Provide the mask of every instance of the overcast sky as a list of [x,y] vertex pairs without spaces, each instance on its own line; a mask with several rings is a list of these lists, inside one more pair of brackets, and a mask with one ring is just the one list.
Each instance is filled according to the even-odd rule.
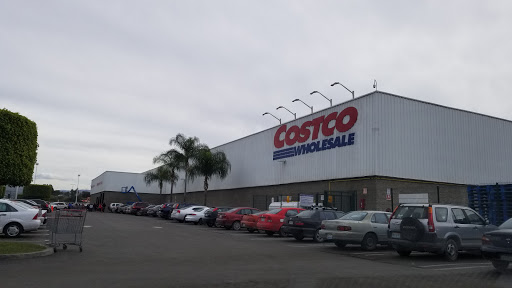
[[371,92],[374,78],[378,83],[378,90],[511,120],[512,100],[512,36],[511,1],[198,1],[0,1],[0,107],[22,114],[37,123],[39,137],[37,184],[52,184],[55,189],[68,189],[80,179],[80,189],[90,189],[91,180],[105,171],[143,172],[155,167],[151,158],[170,148],[167,141],[178,133],[198,137],[211,148],[274,126],[278,123],[273,117],[262,117],[263,112],[271,112],[287,121],[293,118],[287,111],[274,109],[282,104],[302,117],[310,112],[306,105],[290,102],[297,97],[314,107],[315,111],[328,107],[329,103],[319,95],[310,96],[309,91],[318,90],[338,104],[351,98],[351,94],[340,86],[330,87],[331,83],[337,81],[354,90],[356,97]]

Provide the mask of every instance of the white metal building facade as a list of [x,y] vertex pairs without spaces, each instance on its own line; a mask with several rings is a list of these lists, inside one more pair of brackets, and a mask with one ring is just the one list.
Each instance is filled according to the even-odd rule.
[[[382,209],[390,207],[385,200],[398,203],[398,194],[389,199],[389,189],[402,193],[431,192],[430,202],[455,202],[464,203],[465,185],[502,182],[511,182],[512,161],[512,122],[488,116],[442,106],[377,91],[349,101],[215,148],[224,151],[232,166],[231,173],[222,181],[214,178],[210,182],[209,197],[215,205],[227,204],[232,205],[252,205],[250,196],[242,197],[237,194],[272,195],[290,195],[322,193],[326,191],[350,191],[354,193],[352,201],[359,203],[365,198],[367,209]],[[122,187],[132,187],[140,194],[159,194],[157,184],[147,187],[143,180],[143,173],[129,173],[105,172],[90,183],[92,196],[99,193],[119,193]],[[201,203],[202,179],[187,184],[187,191],[193,200]],[[185,181],[180,181],[174,188],[174,193],[183,193]],[[171,185],[166,185],[164,194],[169,194]],[[440,201],[440,186],[444,201]]]

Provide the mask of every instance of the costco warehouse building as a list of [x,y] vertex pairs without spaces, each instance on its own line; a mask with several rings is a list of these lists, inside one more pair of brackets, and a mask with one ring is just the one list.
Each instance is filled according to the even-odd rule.
[[[232,166],[230,174],[222,181],[216,178],[210,181],[208,196],[208,205],[250,206],[267,210],[269,202],[281,200],[280,196],[291,196],[291,201],[298,201],[301,195],[312,195],[315,202],[337,207],[343,211],[367,209],[388,210],[401,202],[446,203],[468,205],[468,185],[478,185],[511,182],[512,160],[512,122],[497,118],[407,98],[378,91],[371,93],[264,131],[219,146],[213,149],[224,151]],[[105,203],[138,201],[135,191],[143,201],[156,203],[183,200],[184,180],[180,180],[174,188],[173,199],[169,199],[170,185],[166,183],[161,197],[157,184],[146,186],[143,173],[131,173],[106,171],[91,181],[91,202],[100,201]],[[200,177],[187,185],[187,202],[203,204],[203,182]]]

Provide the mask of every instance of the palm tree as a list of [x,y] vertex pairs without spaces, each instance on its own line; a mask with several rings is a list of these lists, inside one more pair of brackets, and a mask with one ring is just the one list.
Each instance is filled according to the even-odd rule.
[[170,182],[171,180],[171,176],[169,172],[170,172],[167,166],[159,166],[156,170],[147,172],[145,173],[144,182],[145,180],[147,186],[151,185],[153,182],[157,182],[160,190],[160,195],[162,195],[162,190],[164,181],[165,182]]
[[203,149],[206,145],[199,143],[199,138],[195,137],[186,137],[180,133],[175,137],[170,139],[169,145],[177,147],[165,152],[167,158],[172,160],[176,165],[179,169],[184,171],[185,173],[184,202],[186,202],[186,193],[187,183],[189,179],[190,170],[191,164],[197,156],[199,150]]
[[204,176],[204,205],[207,206],[207,200],[208,182],[213,176],[217,176],[221,179],[225,179],[231,169],[231,165],[224,152],[220,151],[212,152],[209,148],[205,146],[199,150],[189,174],[190,178],[193,179],[198,176]]
[[168,168],[169,176],[169,180],[167,181],[171,183],[170,200],[168,201],[172,202],[173,191],[173,187],[175,186],[178,181],[179,177],[177,171],[179,168],[179,164],[173,159],[169,157],[165,152],[154,158],[153,161],[154,164],[162,164],[166,167]]

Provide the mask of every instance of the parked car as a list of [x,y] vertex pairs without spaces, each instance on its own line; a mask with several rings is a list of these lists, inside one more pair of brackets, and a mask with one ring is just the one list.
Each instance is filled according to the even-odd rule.
[[39,199],[27,199],[34,202],[39,205],[40,208],[44,210],[47,210],[47,213],[51,213],[51,207],[46,201]]
[[147,216],[148,214],[149,209],[151,209],[156,206],[158,205],[150,204],[152,205],[149,205],[145,207],[140,210],[140,214],[143,216]]
[[203,220],[203,222],[207,224],[209,228],[215,226],[215,222],[219,212],[224,212],[229,210],[233,208],[234,207],[227,207],[223,206],[225,207],[217,207],[208,209],[205,213]]
[[139,216],[143,215],[142,214],[142,209],[150,205],[149,204],[148,202],[135,202],[131,207],[129,213],[129,214],[133,214]]
[[122,205],[124,204],[120,203],[110,203],[108,207],[108,210],[113,213],[116,211],[117,207],[121,206]]
[[170,220],[174,218],[170,217],[172,216],[172,212],[176,209],[183,209],[192,206],[199,206],[199,205],[192,203],[184,203],[179,202],[181,203],[174,203],[169,209],[169,213],[166,218]]
[[314,241],[319,243],[325,240],[320,236],[320,232],[321,224],[323,220],[333,220],[339,218],[345,214],[332,209],[326,207],[322,207],[303,211],[295,216],[285,218],[284,223],[282,227],[283,233],[287,234],[291,234],[296,240],[302,240],[306,237],[313,238]]
[[4,199],[0,199],[0,228],[2,233],[8,237],[18,237],[21,233],[29,231],[35,231],[40,227],[41,223],[38,218],[40,214],[40,210],[32,207],[21,202],[17,202]]
[[498,227],[498,230],[493,230],[495,231],[485,233],[482,238],[482,245],[481,249],[483,257],[491,261],[496,270],[501,272],[505,271],[508,267],[510,262],[512,262],[512,217]]
[[11,201],[17,202],[21,202],[31,206],[35,208],[41,208],[38,204],[31,200],[23,199],[12,199]]
[[268,236],[272,236],[276,232],[283,237],[287,234],[281,229],[284,223],[284,219],[287,217],[291,217],[296,215],[306,210],[299,208],[278,208],[269,211],[260,215],[257,220],[256,225],[256,229],[264,231]]
[[387,232],[389,220],[391,213],[379,211],[353,211],[338,219],[332,220],[326,220],[322,221],[320,233],[320,237],[327,240],[332,240],[336,246],[342,248],[346,246],[346,244],[361,244],[362,249],[370,251],[376,249],[377,244],[388,244]]
[[175,203],[165,203],[164,202],[157,213],[158,216],[162,218],[168,219],[170,217],[170,213],[172,209],[172,208]]
[[182,223],[185,221],[185,217],[189,214],[198,214],[195,212],[200,212],[205,210],[209,208],[205,206],[185,206],[182,208],[175,208],[171,213],[171,219],[179,222]]
[[399,255],[405,257],[410,255],[411,251],[430,252],[443,254],[448,261],[455,261],[458,257],[459,251],[464,250],[468,251],[475,250],[479,251],[482,243],[481,240],[484,233],[498,229],[493,225],[489,225],[477,212],[470,208],[461,206],[426,204],[401,204],[395,210],[389,223],[388,236],[390,242]]
[[257,225],[257,223],[261,214],[268,212],[269,211],[260,211],[260,212],[252,214],[243,215],[241,222],[241,228],[246,228],[249,233],[253,233],[254,231],[258,230]]
[[241,229],[241,222],[243,215],[249,214],[253,214],[259,212],[260,210],[256,208],[244,207],[239,207],[231,209],[225,212],[220,212],[216,220],[216,225],[221,226],[228,230],[232,228],[237,231]]
[[180,215],[181,214],[185,215],[184,220],[184,222],[191,222],[195,224],[196,225],[201,224],[202,226],[203,222],[204,214],[209,208],[210,207],[202,206],[191,206],[187,208],[184,208],[186,209],[180,211]]
[[58,210],[62,209],[66,209],[68,205],[64,202],[54,202],[50,204],[52,205],[51,206],[55,207],[53,208]]
[[147,210],[147,214],[148,216],[152,216],[154,217],[158,216],[157,213],[159,211],[163,204],[159,205],[155,205],[152,207],[148,207]]

